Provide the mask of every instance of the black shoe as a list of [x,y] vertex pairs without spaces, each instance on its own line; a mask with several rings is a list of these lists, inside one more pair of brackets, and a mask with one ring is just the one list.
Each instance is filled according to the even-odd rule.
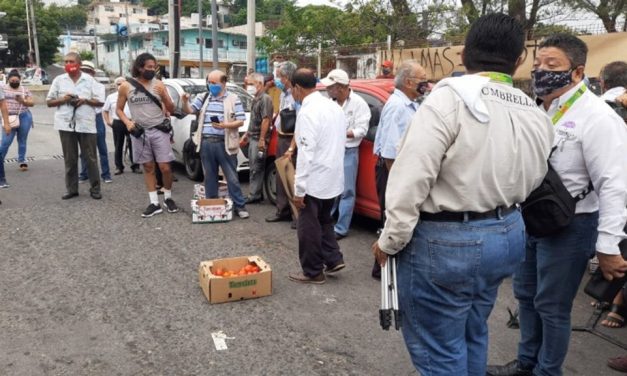
[[66,193],[66,194],[62,196],[62,200],[66,200],[71,199],[80,195],[77,193]]
[[145,218],[151,217],[157,214],[159,214],[163,212],[161,207],[158,205],[153,204],[151,203],[142,214],[142,217]]
[[486,372],[486,376],[533,376],[532,368],[522,368],[517,359],[512,361],[502,366],[488,366]]
[[119,169],[116,169],[114,173],[114,175],[120,175],[124,173],[124,171]]
[[262,200],[262,198],[256,198],[248,197],[246,200],[246,204],[253,204],[260,203]]
[[164,205],[168,212],[171,213],[175,213],[179,211],[179,209],[178,207],[173,200],[174,199],[169,198],[164,200]]
[[345,234],[340,234],[336,232],[335,234],[335,238],[336,240],[340,240],[348,236]]
[[139,174],[143,173],[142,172],[140,168],[133,168],[132,171],[132,173]]
[[286,221],[290,220],[290,216],[286,217],[280,216],[276,214],[273,214],[275,215],[265,218],[265,221],[270,223],[277,222]]
[[327,266],[324,271],[325,273],[329,273],[330,274],[338,272],[343,269],[345,268],[345,264],[343,260],[340,260],[339,262],[332,266]]
[[99,200],[102,199],[102,194],[99,192],[91,192],[90,195],[93,199]]

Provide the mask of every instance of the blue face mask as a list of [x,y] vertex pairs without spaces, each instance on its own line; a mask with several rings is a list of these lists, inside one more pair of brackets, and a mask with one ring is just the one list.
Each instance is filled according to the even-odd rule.
[[212,94],[211,95],[215,97],[218,96],[223,89],[221,85],[219,84],[207,84],[208,91]]
[[294,104],[294,109],[298,112],[300,109],[302,105],[302,102],[298,101],[295,101]]
[[273,81],[275,82],[275,86],[282,91],[285,91],[285,87],[281,80],[277,78]]

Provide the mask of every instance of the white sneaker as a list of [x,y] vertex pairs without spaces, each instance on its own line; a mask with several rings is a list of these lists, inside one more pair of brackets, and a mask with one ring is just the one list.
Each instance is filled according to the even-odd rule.
[[246,209],[236,209],[236,212],[241,219],[245,219],[251,217]]
[[11,186],[7,183],[5,182],[1,182],[3,183],[0,183],[0,188],[8,188]]

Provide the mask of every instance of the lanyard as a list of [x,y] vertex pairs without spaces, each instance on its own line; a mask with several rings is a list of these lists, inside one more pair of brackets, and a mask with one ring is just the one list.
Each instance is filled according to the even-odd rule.
[[513,80],[511,76],[503,73],[497,72],[483,72],[478,74],[481,76],[487,77],[494,81],[509,84],[509,85],[513,85]]
[[552,123],[555,125],[564,115],[572,106],[582,95],[587,89],[586,85],[582,85],[564,104],[555,114],[552,118]]

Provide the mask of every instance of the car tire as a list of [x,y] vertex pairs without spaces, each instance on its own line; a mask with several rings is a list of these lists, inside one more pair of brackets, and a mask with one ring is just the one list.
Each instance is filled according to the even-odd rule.
[[266,198],[274,205],[276,204],[277,194],[276,190],[277,172],[276,166],[274,162],[274,158],[269,158],[266,163],[265,174],[264,179],[263,190],[265,199]]
[[184,152],[183,161],[185,168],[186,174],[188,178],[194,181],[198,181],[199,182],[203,180],[203,172],[201,163],[200,158],[191,158]]

